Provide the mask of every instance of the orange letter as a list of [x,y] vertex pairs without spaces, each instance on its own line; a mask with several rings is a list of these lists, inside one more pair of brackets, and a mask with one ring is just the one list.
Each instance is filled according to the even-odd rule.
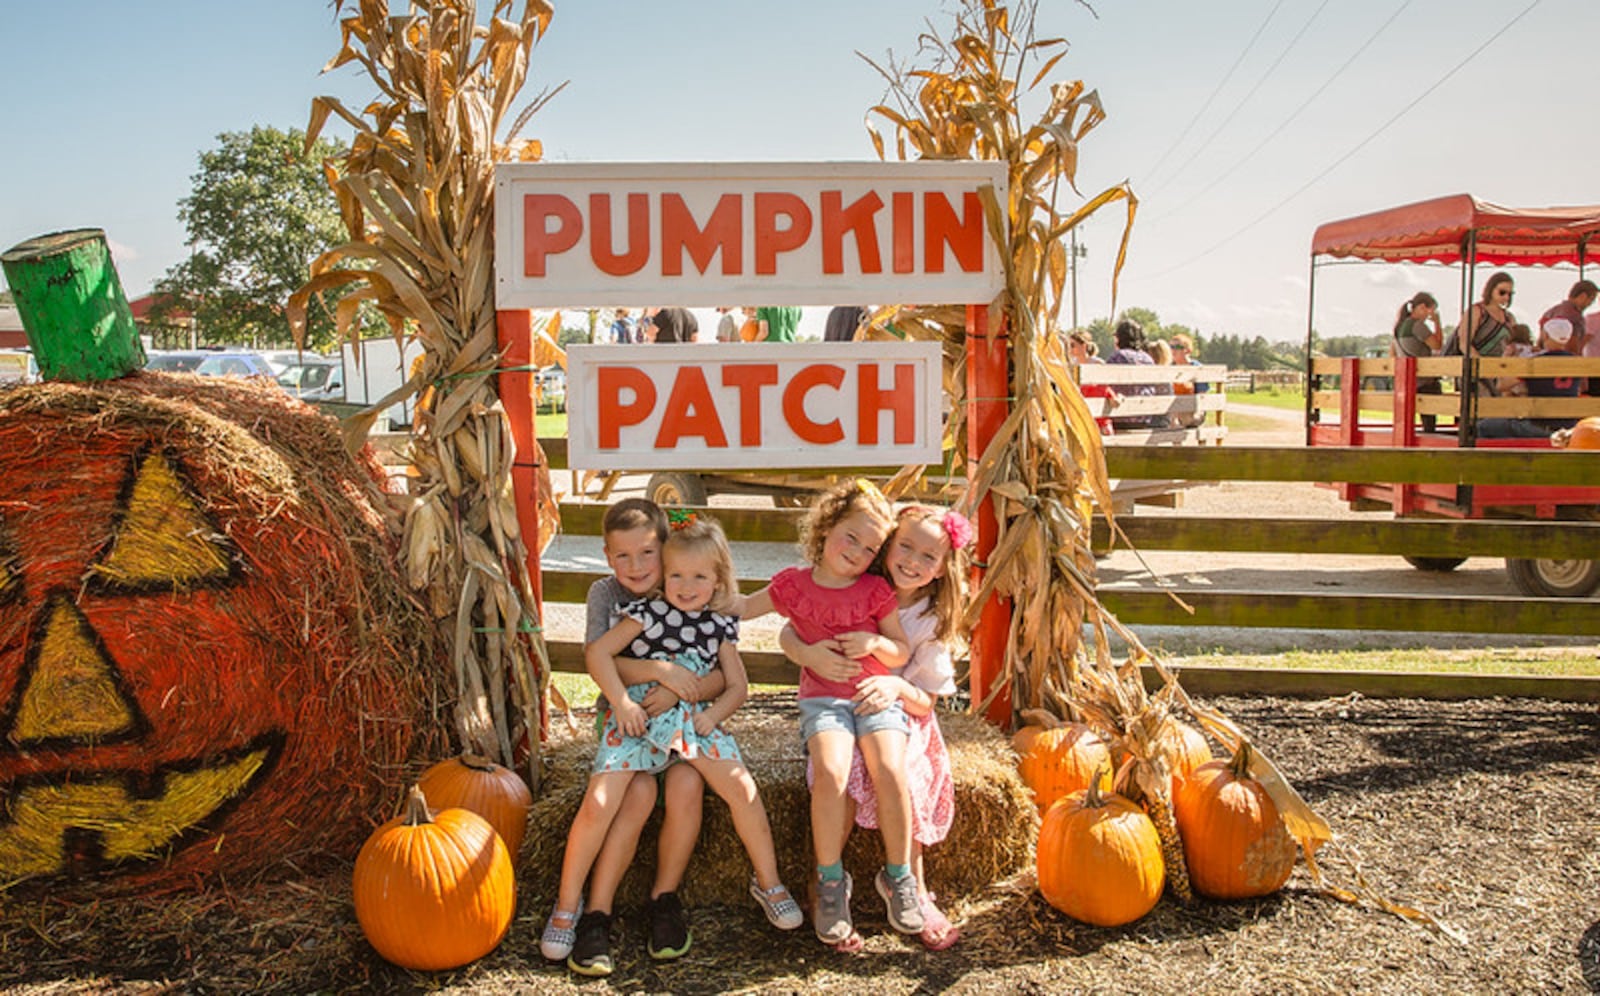
[[874,191],[853,202],[848,208],[842,208],[842,194],[838,191],[824,191],[821,196],[823,272],[829,274],[843,273],[843,236],[848,231],[855,231],[860,267],[862,274],[876,274],[882,272],[881,258],[874,216],[885,204]]
[[912,273],[915,267],[914,240],[914,198],[910,192],[897,192],[892,195],[893,248],[893,273]]
[[[776,274],[776,260],[779,253],[790,251],[804,244],[812,230],[812,214],[802,199],[795,194],[770,192],[754,194],[755,272],[760,275]],[[775,223],[780,215],[790,220],[788,227],[780,231]]]
[[[546,255],[564,253],[575,245],[582,234],[583,226],[580,212],[570,199],[561,195],[528,194],[524,196],[524,276],[546,277]],[[549,230],[548,221],[554,217],[559,223],[553,232]]]
[[839,442],[846,437],[838,419],[823,424],[812,421],[805,412],[805,396],[815,385],[826,384],[837,389],[845,379],[842,367],[830,364],[815,364],[801,369],[784,388],[782,407],[786,423],[804,441],[820,445],[827,445]]
[[679,440],[686,435],[703,437],[710,448],[724,448],[728,445],[701,367],[687,365],[679,368],[666,406],[655,443],[656,449],[675,449]]
[[953,207],[941,193],[927,191],[924,202],[924,222],[925,268],[927,273],[944,273],[944,257],[940,243],[947,244],[963,272],[981,272],[983,267],[984,216],[977,192],[968,192],[963,195],[963,218],[958,220]]
[[[597,396],[599,449],[617,449],[620,445],[620,428],[643,422],[653,410],[657,396],[654,384],[649,377],[636,367],[602,366],[597,372]],[[621,400],[621,394],[624,389],[633,391],[633,399],[625,405]]]
[[687,250],[700,273],[704,274],[709,267],[713,255],[720,247],[722,254],[722,272],[725,276],[742,274],[742,200],[737,194],[726,194],[722,196],[703,230],[699,228],[681,195],[669,192],[662,198],[662,275],[678,276],[683,274],[682,253]]
[[628,249],[622,255],[612,252],[612,229],[611,198],[610,194],[590,194],[590,208],[593,230],[591,238],[591,258],[602,271],[613,276],[626,276],[637,272],[645,266],[649,257],[649,208],[647,194],[627,194]]
[[758,447],[761,443],[761,409],[760,392],[762,387],[774,385],[778,382],[778,369],[776,364],[733,364],[723,368],[722,382],[724,386],[736,388],[739,393],[740,445],[746,447]]
[[907,445],[915,441],[915,369],[913,364],[898,364],[894,366],[894,384],[892,390],[884,391],[878,380],[878,363],[862,363],[858,370],[858,434],[861,445],[877,445],[879,437],[880,412],[886,410],[892,413],[894,444]]

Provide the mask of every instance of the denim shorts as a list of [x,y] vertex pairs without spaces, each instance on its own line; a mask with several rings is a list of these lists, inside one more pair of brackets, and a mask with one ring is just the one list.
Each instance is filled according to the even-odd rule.
[[799,699],[802,739],[808,742],[817,732],[840,731],[849,733],[856,738],[884,730],[892,730],[909,736],[909,722],[901,701],[897,700],[884,710],[868,715],[856,715],[855,710],[856,703],[848,698],[826,697],[814,697]]

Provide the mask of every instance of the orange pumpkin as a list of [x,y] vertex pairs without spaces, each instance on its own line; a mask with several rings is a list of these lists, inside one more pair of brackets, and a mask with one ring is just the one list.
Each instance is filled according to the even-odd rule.
[[1192,883],[1197,892],[1216,899],[1237,899],[1264,896],[1279,890],[1290,876],[1297,857],[1296,845],[1264,786],[1248,774],[1252,750],[1246,741],[1231,761],[1215,760],[1199,766],[1185,778],[1174,800],[1175,815]]
[[1050,806],[1042,821],[1037,848],[1037,875],[1040,892],[1053,907],[1074,918],[1093,925],[1113,927],[1136,921],[1153,909],[1162,892],[1165,875],[1158,834],[1151,820],[1138,806],[1121,796],[1102,794],[1096,783],[1070,795]]
[[469,810],[485,818],[501,837],[513,859],[519,852],[525,833],[528,814],[533,802],[530,790],[514,771],[474,754],[464,753],[460,757],[440,762],[430,767],[421,777],[418,784],[431,804],[440,809],[460,808]]
[[337,427],[272,386],[222,381],[202,384],[144,374],[100,385],[38,384],[0,394],[0,633],[0,882],[96,894],[193,888],[222,873],[237,881],[266,874],[298,874],[309,860],[352,850],[387,809],[395,787],[384,780],[440,738],[423,729],[434,636],[389,553],[375,481],[344,452]]
[[382,957],[406,969],[434,971],[459,967],[490,953],[505,936],[514,915],[515,889],[511,858],[503,841],[486,819],[463,808],[430,812],[422,789],[413,785],[408,796],[406,812],[376,829],[360,850],[353,871],[353,903],[362,932]]
[[1161,745],[1168,758],[1173,777],[1174,794],[1178,789],[1180,782],[1198,767],[1213,760],[1213,754],[1203,733],[1191,725],[1173,720],[1161,739]]
[[1576,450],[1600,450],[1600,416],[1591,416],[1582,419],[1571,429],[1566,448]]
[[1019,772],[1025,784],[1033,791],[1039,811],[1043,814],[1057,800],[1073,792],[1086,788],[1092,780],[1098,780],[1101,791],[1109,791],[1111,786],[1111,755],[1105,743],[1084,723],[1068,723],[1051,729],[1042,729],[1025,739],[1026,746],[1019,761]]

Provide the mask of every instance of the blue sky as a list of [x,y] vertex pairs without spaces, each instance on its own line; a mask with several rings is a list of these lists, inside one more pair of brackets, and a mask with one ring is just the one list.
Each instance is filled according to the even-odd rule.
[[[1086,196],[1128,178],[1143,200],[1117,304],[1143,306],[1207,332],[1289,339],[1305,334],[1307,247],[1319,222],[1446,193],[1467,192],[1508,205],[1600,203],[1600,130],[1592,97],[1600,2],[1574,0],[1096,0],[1093,12],[1069,0],[1043,0],[1040,33],[1070,38],[1073,48],[1053,76],[1082,79],[1101,94],[1109,119],[1082,145],[1079,187]],[[303,128],[312,96],[330,93],[359,105],[372,93],[357,70],[319,75],[339,43],[331,6],[311,0],[224,4],[177,0],[138,4],[85,0],[69,7],[26,0],[0,0],[0,47],[11,82],[0,150],[0,249],[45,232],[78,227],[105,228],[129,296],[138,296],[186,252],[176,214],[200,153],[218,134],[261,124]],[[881,78],[854,53],[909,55],[926,20],[948,24],[942,0],[812,0],[804,5],[751,0],[557,0],[552,30],[535,54],[527,95],[567,79],[571,84],[529,127],[553,160],[870,160],[863,112],[884,93]],[[1364,267],[1318,275],[1317,325],[1326,334],[1385,332],[1400,302],[1421,286],[1454,302],[1457,277],[1439,268]],[[1120,210],[1084,225],[1078,309],[1082,321],[1107,313]],[[1520,312],[1541,312],[1575,277],[1570,272],[1518,274]]]

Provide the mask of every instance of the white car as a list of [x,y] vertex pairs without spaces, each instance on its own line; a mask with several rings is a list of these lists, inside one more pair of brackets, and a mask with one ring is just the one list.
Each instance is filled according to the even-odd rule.
[[338,360],[307,353],[300,358],[288,364],[278,374],[277,381],[286,391],[306,402],[327,401],[344,401],[343,366]]

